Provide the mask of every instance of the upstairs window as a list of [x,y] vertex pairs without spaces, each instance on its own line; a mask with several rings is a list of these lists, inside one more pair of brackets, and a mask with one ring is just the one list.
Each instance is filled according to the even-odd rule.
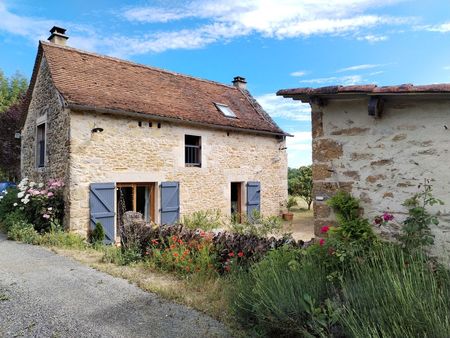
[[41,168],[45,166],[46,141],[46,124],[44,123],[37,126],[36,143],[36,164],[38,168]]
[[215,105],[217,108],[224,116],[229,117],[236,118],[236,116],[234,112],[233,112],[229,106],[225,105],[226,104],[215,103]]
[[185,135],[185,165],[188,166],[192,166],[201,167],[201,136]]

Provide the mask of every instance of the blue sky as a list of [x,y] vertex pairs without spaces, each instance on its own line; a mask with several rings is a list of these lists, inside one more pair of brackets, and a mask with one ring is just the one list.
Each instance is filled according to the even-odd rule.
[[32,70],[38,40],[47,38],[51,27],[56,24],[67,28],[70,46],[128,59],[137,62],[216,81],[229,83],[236,74],[246,77],[249,89],[282,128],[296,137],[288,139],[289,166],[294,167],[311,162],[311,139],[309,106],[274,96],[278,88],[315,87],[338,84],[373,83],[381,85],[407,83],[420,84],[450,82],[450,1],[446,0],[197,0],[188,1],[166,0],[142,1],[94,0],[88,1],[64,1],[0,0],[0,67],[8,76],[18,70],[29,78]]

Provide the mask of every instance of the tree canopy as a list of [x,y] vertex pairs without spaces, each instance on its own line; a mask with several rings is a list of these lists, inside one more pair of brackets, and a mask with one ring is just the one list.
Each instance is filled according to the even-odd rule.
[[288,168],[288,184],[289,194],[300,197],[305,200],[308,206],[308,210],[310,210],[313,199],[312,189],[313,185],[312,176],[312,166],[302,166],[298,168]]
[[5,76],[2,70],[0,70],[0,113],[5,112],[9,107],[17,102],[21,97],[26,92],[28,85],[27,79],[21,74],[17,72],[9,78]]

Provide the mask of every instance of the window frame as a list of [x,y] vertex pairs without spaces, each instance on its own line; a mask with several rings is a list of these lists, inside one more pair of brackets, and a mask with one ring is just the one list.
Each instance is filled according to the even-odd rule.
[[[236,113],[232,110],[230,106],[227,105],[222,103],[214,102],[214,104],[220,113],[221,112],[225,117],[230,118],[238,119]],[[233,115],[226,114],[225,111],[228,111],[232,113]],[[224,110],[225,108],[227,110]],[[224,109],[222,109],[223,107]]]
[[[35,165],[37,169],[42,169],[46,167],[47,165],[47,135],[48,125],[46,120],[40,121],[38,120],[36,124],[35,147],[36,145],[35,154]],[[40,133],[39,131],[40,127],[43,127],[43,139],[39,140]],[[40,142],[43,142],[44,149],[43,150],[43,158],[41,162],[41,154],[42,150]]]
[[[198,135],[185,134],[184,137],[184,159],[185,167],[196,167],[201,168],[202,166],[202,137]],[[197,151],[198,162],[188,162],[189,157],[189,153],[188,149],[189,149],[193,150],[192,155],[195,159],[195,152]],[[196,138],[197,142],[196,146],[192,144],[187,144],[187,137],[191,137]]]

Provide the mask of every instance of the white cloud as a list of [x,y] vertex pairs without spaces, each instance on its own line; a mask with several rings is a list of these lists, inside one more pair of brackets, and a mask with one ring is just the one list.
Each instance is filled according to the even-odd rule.
[[[165,23],[171,21],[195,18],[201,22],[199,27],[149,35],[139,38],[131,39],[134,43],[128,43],[124,47],[130,54],[138,54],[153,51],[161,51],[174,48],[198,48],[225,38],[229,39],[240,36],[254,34],[259,34],[265,37],[273,37],[278,39],[328,34],[339,35],[354,32],[357,38],[371,27],[383,25],[397,25],[407,23],[410,19],[395,17],[372,15],[365,13],[375,7],[387,6],[402,0],[272,0],[194,0],[184,5],[168,7],[157,7],[153,6],[128,8],[121,15],[127,20],[139,23]],[[375,35],[367,33],[362,35],[362,39],[375,41]],[[167,36],[178,41],[175,45],[166,40]]]
[[292,132],[293,137],[288,137],[286,141],[287,146],[288,158],[288,163],[289,167],[296,168],[302,165],[310,165],[312,162],[312,135],[310,131],[307,132],[301,131],[297,132]]
[[357,39],[361,41],[365,40],[371,43],[381,42],[382,41],[386,41],[388,38],[388,36],[383,35],[379,35],[367,34],[369,35],[359,36]]
[[299,81],[299,82],[303,83],[316,84],[322,85],[326,84],[343,85],[351,85],[358,84],[366,82],[361,75],[350,75],[346,76],[338,77],[335,76],[331,77],[319,78],[311,79],[307,79]]
[[291,76],[296,77],[301,77],[307,74],[307,72],[305,71],[297,71],[290,73]]
[[[402,25],[409,22],[408,18],[375,15],[368,12],[377,7],[387,6],[403,0],[193,0],[175,5],[171,3],[165,6],[165,2],[159,1],[163,5],[159,6],[127,7],[118,15],[128,21],[141,24],[135,26],[134,33],[127,35],[117,35],[110,31],[108,36],[94,27],[83,26],[78,24],[63,23],[70,29],[71,45],[117,56],[125,56],[149,53],[156,53],[174,49],[188,49],[201,48],[220,41],[228,41],[234,38],[256,34],[268,38],[275,38],[279,39],[329,34],[334,35],[348,35],[360,38],[375,36],[370,31],[374,26]],[[47,30],[56,22],[48,19],[19,16],[8,10],[4,1],[0,0],[0,29],[16,35],[20,35],[35,41],[39,38],[46,38]],[[169,30],[162,25],[157,26],[159,30],[155,31],[154,23],[164,23],[176,21],[179,29]],[[300,76],[300,72],[292,76]]]
[[446,70],[450,70],[450,66],[444,66],[443,69]]
[[310,105],[302,102],[284,98],[273,94],[265,94],[260,96],[256,97],[256,99],[261,105],[268,114],[273,118],[280,118],[297,121],[311,121]]
[[357,65],[344,68],[340,69],[336,71],[337,73],[344,72],[354,71],[370,69],[376,68],[381,66],[383,65],[377,64],[360,64],[362,65]]
[[42,19],[29,17],[25,17],[17,15],[9,11],[6,6],[4,2],[0,1],[0,31],[5,31],[12,34],[17,35],[28,38],[34,41],[45,38],[42,34],[47,31],[55,24],[53,21]]
[[448,23],[445,23],[437,25],[432,25],[422,27],[424,28],[424,29],[429,31],[436,32],[445,33],[450,32],[450,22],[446,22]]

